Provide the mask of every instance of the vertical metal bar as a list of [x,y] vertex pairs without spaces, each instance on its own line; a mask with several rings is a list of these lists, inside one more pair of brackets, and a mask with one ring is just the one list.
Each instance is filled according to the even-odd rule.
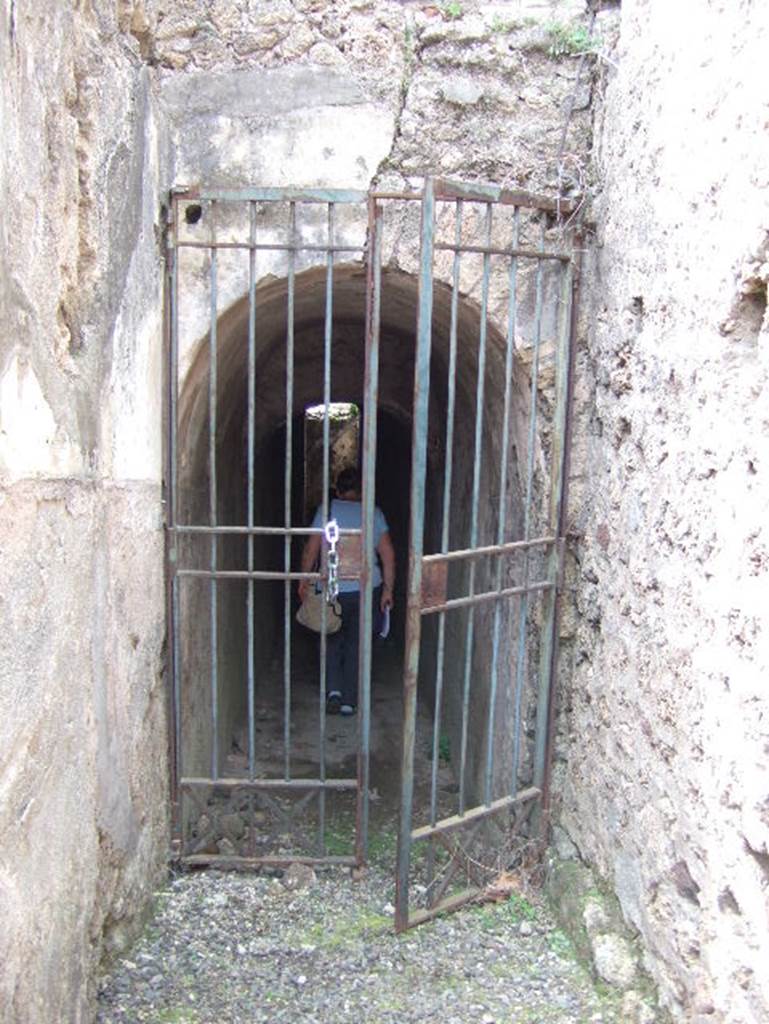
[[[217,428],[217,285],[217,251],[216,247],[215,202],[210,203],[211,218],[210,313],[209,356],[209,526],[217,526],[217,477],[216,454]],[[212,779],[218,779],[219,763],[218,711],[218,603],[217,580],[213,576],[210,585],[211,664],[212,740],[211,767]],[[218,535],[212,533],[210,540],[210,570],[214,574],[217,570],[218,552]]]
[[[543,261],[538,259],[536,275],[535,326],[533,355],[531,369],[530,406],[527,464],[527,478],[524,511],[524,540],[530,539],[533,478],[536,434],[538,377],[541,334]],[[525,590],[520,598],[518,648],[516,666],[514,704],[514,714],[512,795],[516,796],[518,788],[518,771],[521,737],[521,711],[528,611],[528,594]],[[523,586],[527,587],[529,580],[529,551],[525,548],[523,558]],[[541,224],[540,251],[544,252],[545,240],[545,219],[543,214]]]
[[[291,496],[293,461],[293,401],[294,379],[294,317],[295,281],[295,252],[292,248],[288,255],[288,298],[286,340],[286,429],[284,495],[284,523],[286,530],[284,541],[284,571],[288,574],[291,569],[291,537],[289,532],[292,521]],[[290,717],[291,701],[291,581],[287,578],[284,585],[284,779],[289,780],[291,776],[291,721]],[[296,242],[296,203],[292,201],[289,206],[289,242],[293,247]]]
[[381,241],[382,209],[371,195],[368,201],[368,235],[369,241],[367,275],[363,442],[362,475],[362,517],[360,598],[361,604],[359,646],[359,732],[356,849],[356,859],[361,865],[367,860],[370,723],[370,683],[372,654],[373,608],[372,578],[374,559],[374,542],[375,476],[377,441],[377,416],[381,295]]
[[[455,249],[453,262],[447,390],[446,428],[441,538],[441,553],[449,551],[449,540],[455,416],[458,305],[461,255],[459,250],[462,236],[463,201],[457,199],[455,217]],[[431,774],[430,821],[433,826],[437,820],[437,781],[440,747],[444,674],[446,615],[443,611],[439,616],[436,667]],[[428,847],[427,870],[428,887],[432,884],[434,877],[434,847],[431,842]]]
[[[572,350],[571,339],[572,306],[575,277],[573,266],[570,262],[563,271],[561,305],[563,318],[556,353],[555,403],[551,449],[551,469],[549,511],[549,526],[555,535],[562,537],[565,531],[565,507],[563,499],[566,486],[565,476],[567,465],[566,445],[567,441],[567,417],[570,400],[570,387]],[[541,788],[544,779],[546,749],[548,737],[549,703],[552,675],[555,669],[553,654],[557,645],[556,612],[557,593],[555,586],[545,596],[540,657],[539,683],[535,732],[534,785]],[[548,559],[548,578],[555,584],[559,573],[559,562],[562,556],[562,544],[556,544],[551,549]]]
[[[251,529],[255,524],[254,491],[255,448],[255,350],[256,274],[256,205],[252,200],[248,205],[249,211],[249,235],[251,247],[249,251],[249,298],[247,388],[247,416],[247,524]],[[255,651],[254,624],[254,580],[250,577],[247,582],[247,648],[248,756],[249,779],[253,780],[255,776]],[[254,537],[250,532],[247,539],[247,564],[249,572],[254,571]]]
[[[168,243],[169,274],[168,317],[168,428],[169,432],[168,453],[167,509],[168,525],[171,529],[178,524],[178,461],[177,457],[178,375],[178,320],[179,264],[176,243],[178,236],[178,200],[172,196]],[[171,641],[169,645],[171,664],[170,668],[172,725],[170,730],[171,752],[171,788],[173,817],[172,826],[174,839],[180,838],[181,815],[179,781],[182,776],[181,716],[178,579],[176,572],[178,561],[178,534],[171,533],[167,541],[168,558],[167,569],[170,579],[170,619]]]
[[[582,253],[582,238],[576,235],[572,242],[576,250],[573,267],[567,368],[566,397],[563,466],[558,526],[562,558],[565,552],[569,492],[573,396],[579,308],[579,299]],[[541,811],[540,834],[546,833],[550,809],[552,765],[552,750],[555,739],[555,718],[556,710],[555,693],[559,648],[559,625],[562,602],[562,593],[556,594],[556,603],[552,629],[551,659],[549,669],[549,684],[547,694],[548,715],[544,762],[541,784],[542,795],[540,805]],[[564,572],[561,564],[559,571]]]
[[[485,253],[483,259],[482,295],[481,302],[476,391],[474,454],[470,537],[468,547],[476,547],[478,538],[478,508],[481,471],[484,407],[488,296],[490,271],[490,255]],[[463,814],[466,807],[466,776],[470,683],[474,637],[475,608],[471,605],[469,609],[466,628],[464,674],[462,704],[459,797],[459,813]],[[486,206],[486,247],[491,247],[492,207],[489,202]],[[470,560],[468,596],[473,596],[475,587],[476,561]]]
[[173,796],[177,812],[175,824],[178,831],[176,838],[182,839],[183,819],[183,790],[178,787],[178,780],[182,777],[183,769],[183,758],[181,720],[180,654],[180,626],[179,577],[174,573],[172,581],[172,637],[174,688],[173,699],[174,718],[176,774],[175,782],[177,787]]
[[[501,545],[505,542],[507,500],[506,496],[510,433],[510,413],[513,370],[513,359],[517,310],[517,259],[514,255],[510,261],[508,288],[508,319],[506,343],[504,387],[504,404],[500,466],[497,543]],[[501,601],[496,601],[494,611],[491,672],[491,677],[486,736],[486,764],[484,786],[484,800],[487,805],[492,801],[492,780],[494,760],[494,720],[498,686],[501,615]],[[513,234],[511,245],[512,249],[517,249],[519,234],[519,208],[515,207],[514,213]],[[495,581],[497,591],[502,588],[503,557],[497,555]]]
[[435,211],[434,186],[431,178],[426,178],[422,197],[418,313],[414,384],[412,450],[411,457],[410,534],[404,667],[404,714],[401,771],[401,807],[398,842],[396,876],[395,929],[402,932],[408,925],[408,882],[410,858],[417,686],[421,632],[421,619],[420,615],[427,442],[433,293],[432,273]]
[[[331,201],[328,205],[327,224],[327,243],[329,247],[327,253],[325,305],[323,404],[324,408],[323,431],[322,508],[323,524],[327,523],[329,515],[330,457],[330,438],[329,407],[331,396],[331,367],[333,312],[333,250],[335,205]],[[319,717],[319,750],[320,754],[319,779],[326,780],[326,741],[325,708],[327,685],[326,663],[327,641],[327,604],[325,599],[322,603],[320,656],[321,660],[321,675]],[[321,788],[318,794],[319,809],[318,844],[321,857],[325,855],[325,789]]]

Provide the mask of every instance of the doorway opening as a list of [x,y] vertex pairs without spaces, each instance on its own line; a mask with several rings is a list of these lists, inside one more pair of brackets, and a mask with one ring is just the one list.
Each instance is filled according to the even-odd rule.
[[[185,193],[175,203],[176,247],[172,272],[170,388],[170,545],[177,822],[181,858],[188,863],[279,864],[298,860],[359,864],[365,861],[369,794],[387,792],[409,806],[402,836],[442,838],[441,816],[475,812],[474,820],[514,809],[520,785],[534,777],[533,720],[544,713],[532,695],[548,650],[538,642],[554,602],[558,557],[552,481],[561,477],[563,388],[563,341],[569,337],[569,256],[544,246],[554,206],[503,193],[504,217],[493,223],[489,195],[460,193],[443,184],[443,213],[430,213],[431,264],[420,258],[426,241],[411,213],[423,196],[404,196],[394,213],[381,214],[388,196],[254,190],[244,199],[245,219],[221,211],[234,197]],[[314,508],[334,484],[331,420],[335,403],[344,403],[360,415],[359,461],[363,470],[361,597],[361,707],[356,723],[325,718],[325,637],[307,633],[296,622],[297,588]],[[376,503],[386,518],[396,552],[395,608],[387,640],[370,637],[371,514]],[[354,820],[347,842],[330,841],[329,821]],[[404,662],[411,692],[401,720]],[[192,223],[183,216],[185,202],[202,208]],[[282,215],[288,230],[279,242],[276,224]],[[312,578],[327,588],[323,569]]]

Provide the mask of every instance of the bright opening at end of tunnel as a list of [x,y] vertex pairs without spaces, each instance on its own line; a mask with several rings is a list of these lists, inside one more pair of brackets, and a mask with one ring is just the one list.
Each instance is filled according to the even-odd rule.
[[328,409],[328,418],[334,421],[355,419],[358,415],[358,408],[354,403],[340,402],[330,402],[327,407],[323,404],[315,405],[307,407],[305,411],[306,418],[323,420],[325,416],[325,410]]

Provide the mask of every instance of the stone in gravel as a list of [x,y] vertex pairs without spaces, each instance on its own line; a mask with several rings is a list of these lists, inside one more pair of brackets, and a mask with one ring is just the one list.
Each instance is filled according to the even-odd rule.
[[522,921],[519,927],[519,931],[520,935],[525,936],[529,936],[533,934],[534,929],[532,923],[527,921]]
[[593,940],[593,957],[596,970],[600,978],[609,984],[621,989],[629,989],[636,977],[636,964],[628,943],[622,937],[612,934],[597,935]]
[[236,839],[242,838],[245,832],[245,822],[242,816],[237,813],[229,813],[221,816],[220,823],[224,832]]
[[317,879],[314,871],[311,866],[299,863],[293,863],[287,868],[282,881],[285,888],[292,891],[305,889],[312,885],[314,885]]

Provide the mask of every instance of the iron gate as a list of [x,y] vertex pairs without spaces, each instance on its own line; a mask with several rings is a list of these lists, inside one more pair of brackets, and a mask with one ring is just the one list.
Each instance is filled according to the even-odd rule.
[[[491,874],[483,850],[527,833],[529,812],[546,804],[557,630],[557,593],[562,560],[571,341],[578,274],[564,221],[574,209],[569,203],[496,188],[427,179],[422,191],[404,194],[313,189],[174,190],[168,229],[168,354],[167,529],[172,717],[171,757],[177,855],[185,863],[242,866],[293,862],[360,864],[366,861],[368,827],[373,534],[383,248],[390,209],[421,211],[421,230],[410,269],[418,279],[414,374],[400,821],[396,883],[396,928],[402,929],[471,900]],[[323,406],[322,511],[328,517],[335,265],[346,257],[365,271],[362,463],[361,592],[360,689],[355,776],[327,772],[325,632],[319,643],[314,724],[315,771],[299,770],[294,750],[296,673],[293,585],[302,577],[326,584],[324,572],[301,573],[297,547],[314,531],[298,521],[291,480],[297,458],[295,372],[304,356],[295,347],[296,273],[311,265],[323,274],[324,312],[317,400]],[[260,338],[279,301],[283,301],[283,493],[279,508],[263,506],[256,456],[261,403],[275,405],[277,397],[258,392],[264,369]],[[267,669],[255,615],[257,586],[281,588],[281,651],[276,668],[280,675],[280,765],[263,761],[260,691]],[[243,615],[241,695],[247,727],[237,771],[228,757],[220,652],[232,642],[232,626],[221,607],[231,596]],[[247,424],[242,444],[245,488],[237,515],[225,509],[217,467],[230,455],[235,379]],[[353,800],[354,848],[341,853],[327,843],[327,805]],[[430,761],[427,782],[414,775],[420,752]],[[470,409],[471,431],[456,418],[460,397]],[[239,383],[231,370],[238,351],[245,370]],[[259,288],[267,280],[283,282],[281,294]],[[240,308],[240,335],[233,341],[234,309]],[[415,877],[423,906],[413,907]]]
[[[253,866],[294,862],[362,864],[367,846],[372,595],[371,586],[377,391],[378,301],[376,222],[373,200],[363,191],[260,188],[236,190],[178,188],[172,193],[168,229],[168,364],[167,538],[172,685],[172,770],[176,856],[187,865]],[[360,686],[356,774],[332,776],[327,769],[326,660],[328,615],[325,604],[319,647],[313,772],[296,765],[294,617],[297,602],[291,589],[303,578],[328,590],[327,571],[301,572],[296,546],[320,531],[297,522],[293,477],[296,462],[295,351],[296,275],[300,264],[320,266],[325,276],[321,375],[314,398],[323,406],[321,504],[324,524],[329,519],[331,377],[334,315],[334,265],[343,256],[361,261],[366,250],[365,352],[363,357],[362,528],[341,530],[342,538],[360,536],[358,563],[350,572],[360,578]],[[282,508],[266,505],[256,470],[260,407],[276,398],[259,386],[259,342],[266,318],[258,287],[260,277],[285,280],[284,328],[279,357],[285,362]],[[282,651],[278,656],[282,687],[279,729],[266,729],[276,693],[257,699],[265,671],[277,692],[278,681],[264,651],[270,629],[257,632],[255,588],[282,586]],[[245,411],[245,490],[237,510],[228,509],[220,488],[220,464],[235,436],[225,425],[237,401]],[[341,852],[327,843],[327,803],[355,800],[354,848]],[[223,692],[222,672],[231,658],[232,621],[243,607],[242,682],[235,678],[234,695]],[[245,697],[247,727],[240,758],[231,749],[229,724],[222,721],[229,704]],[[239,301],[241,329],[225,349],[222,336]],[[245,363],[245,379],[234,380],[231,361]],[[198,459],[198,478],[190,466]]]
[[[396,884],[396,928],[400,931],[473,900],[495,874],[516,861],[532,832],[529,816],[547,797],[553,683],[557,643],[557,595],[563,555],[567,432],[573,320],[577,275],[562,215],[572,212],[563,202],[498,189],[427,180],[424,191],[420,251],[420,294],[415,373],[407,627],[405,656],[401,813]],[[452,308],[445,407],[445,450],[441,466],[440,533],[429,553],[424,548],[435,263],[442,256],[450,261]],[[474,421],[465,438],[456,441],[457,307],[462,259],[480,260]],[[529,401],[525,459],[517,452],[522,488],[518,503],[509,495],[512,451],[513,383],[527,369]],[[503,367],[489,368],[490,302],[507,290]],[[424,801],[422,823],[414,827],[415,746],[426,742],[430,751],[429,799]],[[471,450],[472,487],[458,494],[451,477],[463,448]],[[498,435],[495,503],[480,489],[494,434]],[[427,673],[420,664],[427,615],[438,619],[431,641],[435,651]],[[432,735],[418,737],[418,699],[431,705]],[[454,677],[453,727],[445,731],[447,669]],[[525,318],[529,333],[528,368],[517,355],[518,330]],[[499,728],[500,692],[507,691],[512,706],[501,716],[513,743],[507,747]],[[410,911],[411,875],[420,878],[421,907]],[[442,759],[452,763],[453,786],[439,788]],[[551,407],[547,422],[537,424],[543,389],[549,391]],[[466,211],[475,211],[476,237],[466,238]],[[520,292],[533,293],[533,308],[523,309]],[[543,353],[543,324],[550,328],[549,352]],[[499,284],[500,263],[507,275],[506,289]],[[553,379],[542,388],[543,364]],[[500,753],[508,760],[507,771],[499,769]],[[503,652],[503,631],[510,641]]]

